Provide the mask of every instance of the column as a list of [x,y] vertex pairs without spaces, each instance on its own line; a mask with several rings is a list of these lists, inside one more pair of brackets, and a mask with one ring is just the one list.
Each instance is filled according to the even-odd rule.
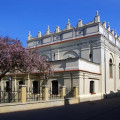
[[26,87],[28,86],[24,85],[20,85],[19,87],[20,89],[19,98],[20,100],[19,101],[23,103],[26,103]]
[[66,86],[62,86],[61,89],[60,94],[60,98],[63,99],[64,99],[64,98],[66,95]]
[[14,85],[14,89],[16,92],[16,76],[15,74]]
[[30,89],[30,74],[28,74],[28,80],[27,91],[31,90]]
[[3,79],[1,79],[1,91],[4,91]]
[[76,85],[73,89],[73,94],[74,98],[78,98],[79,92],[79,87],[77,86]]
[[78,85],[79,89],[79,95],[81,95],[85,94],[85,74],[81,72],[79,72],[79,77],[78,75],[79,83],[79,87]]
[[58,60],[60,60],[60,53],[58,48],[58,54],[57,54],[58,56]]
[[44,101],[48,101],[49,99],[49,88],[46,84],[43,88],[43,99]]
[[83,73],[83,94],[85,94],[85,73]]
[[116,60],[116,52],[114,55],[114,63],[113,70],[113,74],[114,86],[114,91],[117,92],[116,85],[117,82],[115,81],[117,81],[116,76],[116,71],[117,73],[116,68],[117,66],[118,68]]

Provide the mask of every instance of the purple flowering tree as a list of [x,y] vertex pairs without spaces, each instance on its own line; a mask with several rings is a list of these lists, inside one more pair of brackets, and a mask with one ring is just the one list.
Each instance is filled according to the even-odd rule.
[[43,73],[43,75],[47,75],[52,73],[52,68],[51,64],[47,61],[46,62],[46,58],[42,58],[38,52],[36,51],[33,52],[24,48],[19,40],[10,39],[9,37],[3,37],[5,38],[0,37],[0,79],[4,77],[7,73],[16,73],[20,72],[25,73],[31,73],[35,71]]

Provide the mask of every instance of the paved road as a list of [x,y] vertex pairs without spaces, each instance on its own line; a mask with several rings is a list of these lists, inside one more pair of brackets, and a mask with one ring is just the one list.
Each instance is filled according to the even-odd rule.
[[10,113],[0,114],[0,120],[120,120],[120,97],[118,97],[114,98],[105,100],[81,103],[73,105],[69,105],[57,107],[44,109],[31,110],[27,111],[17,112]]

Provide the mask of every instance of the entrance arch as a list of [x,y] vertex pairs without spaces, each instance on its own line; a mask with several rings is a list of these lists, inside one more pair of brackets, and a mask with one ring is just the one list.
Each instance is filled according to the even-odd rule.
[[52,80],[52,94],[54,95],[58,95],[58,81],[54,80],[53,82]]

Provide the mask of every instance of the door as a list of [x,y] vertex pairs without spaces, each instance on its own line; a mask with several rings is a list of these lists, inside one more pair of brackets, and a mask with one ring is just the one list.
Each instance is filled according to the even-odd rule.
[[58,93],[58,81],[52,81],[52,93],[53,95],[57,95]]
[[33,81],[33,93],[38,93],[38,81]]

